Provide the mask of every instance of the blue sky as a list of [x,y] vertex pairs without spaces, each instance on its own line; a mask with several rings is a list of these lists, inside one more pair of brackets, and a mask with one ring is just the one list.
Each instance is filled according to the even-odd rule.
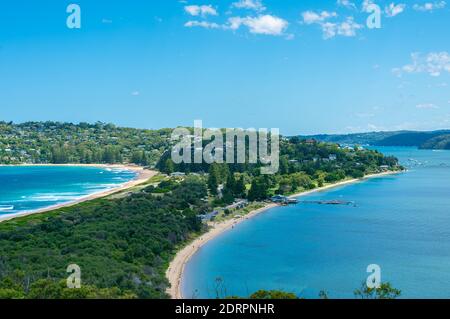
[[[52,120],[76,122],[83,121],[103,121],[131,127],[154,128],[193,125],[193,120],[202,119],[205,127],[279,128],[283,134],[327,133],[407,129],[429,130],[450,127],[450,4],[440,0],[374,1],[382,10],[382,29],[369,29],[366,24],[368,0],[282,0],[216,0],[194,1],[161,0],[139,1],[128,0],[42,1],[4,0],[0,8],[0,118],[5,121]],[[73,2],[81,7],[81,29],[68,29],[66,8]]]

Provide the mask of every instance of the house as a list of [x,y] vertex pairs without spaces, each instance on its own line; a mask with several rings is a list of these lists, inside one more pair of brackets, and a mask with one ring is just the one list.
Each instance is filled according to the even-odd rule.
[[203,221],[201,222],[208,222],[213,220],[219,213],[219,211],[214,211],[209,213],[197,216]]
[[293,198],[289,198],[285,196],[281,195],[276,195],[271,198],[271,201],[275,203],[279,203],[284,205],[291,204],[297,204],[298,202],[298,200]]
[[318,142],[316,140],[312,139],[308,139],[304,141],[306,143],[304,144],[310,145],[314,145]]
[[335,154],[330,154],[329,156],[329,160],[332,161],[336,161],[337,159],[337,155]]
[[272,197],[271,196],[271,201],[275,203],[284,203],[288,201],[288,198],[286,196],[280,195],[276,195]]
[[186,176],[186,174],[182,172],[175,172],[171,174],[171,177],[182,177]]
[[387,165],[381,165],[380,168],[382,171],[388,171],[390,167]]
[[224,208],[228,210],[239,209],[245,208],[248,204],[248,201],[246,200],[240,200]]

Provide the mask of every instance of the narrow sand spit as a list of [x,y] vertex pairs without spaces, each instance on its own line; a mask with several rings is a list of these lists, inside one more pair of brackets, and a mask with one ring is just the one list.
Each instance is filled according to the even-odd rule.
[[[238,224],[270,209],[277,206],[276,204],[270,203],[259,209],[253,211],[239,219],[232,219],[217,223],[209,223],[210,230],[178,252],[170,264],[168,269],[166,272],[166,276],[170,283],[170,287],[166,290],[172,299],[183,299],[181,288],[181,283],[185,266],[192,256],[203,246],[208,242],[225,232],[231,230]],[[399,172],[386,172],[382,173],[369,175],[361,179],[353,179],[340,182],[312,190],[299,193],[290,196],[290,198],[294,198],[308,195],[313,193],[325,191],[337,187],[351,184],[357,182],[363,181],[372,178],[401,173]]]
[[82,197],[74,201],[66,203],[51,206],[41,209],[9,215],[0,216],[0,223],[8,220],[31,215],[43,213],[61,208],[68,207],[84,202],[104,197],[136,186],[145,182],[149,179],[157,174],[158,172],[145,169],[141,167],[130,165],[120,165],[86,164],[41,164],[37,164],[35,165],[19,165],[22,166],[71,166],[90,167],[111,168],[131,170],[131,171],[138,172],[136,178],[126,183],[117,185],[117,187]]

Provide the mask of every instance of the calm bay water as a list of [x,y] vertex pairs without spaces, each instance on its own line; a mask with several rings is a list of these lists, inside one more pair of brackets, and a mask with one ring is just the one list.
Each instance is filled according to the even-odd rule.
[[93,167],[65,166],[13,166],[11,167],[0,167],[0,217],[8,214],[12,214],[39,209],[76,200],[81,197],[113,188],[118,186],[131,180],[136,176],[134,172],[122,169],[108,169]]
[[260,289],[281,289],[309,298],[317,298],[320,290],[326,290],[332,298],[353,298],[353,291],[361,286],[367,276],[366,269],[369,264],[381,265],[383,282],[391,282],[407,298],[450,298],[450,151],[433,151],[408,148],[379,148],[383,153],[397,156],[410,171],[400,175],[377,178],[305,197],[306,200],[331,200],[336,199],[354,201],[356,206],[335,206],[311,204],[300,204],[295,206],[274,208],[250,220],[244,222],[205,245],[187,264],[182,285],[183,295],[188,298],[215,298],[217,289],[216,278],[222,278],[221,294],[245,296]]

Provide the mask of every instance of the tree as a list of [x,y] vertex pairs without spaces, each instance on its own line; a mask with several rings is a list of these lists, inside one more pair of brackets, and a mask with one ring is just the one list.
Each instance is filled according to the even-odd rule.
[[134,151],[131,158],[131,162],[138,165],[141,163],[142,159],[142,153],[136,150],[137,151]]
[[237,197],[241,195],[240,193],[236,193],[237,187],[236,189],[237,182],[235,178],[234,173],[229,173],[228,176],[223,192],[223,198],[224,203],[229,204],[233,203],[235,199],[235,197]]
[[253,179],[250,190],[249,189],[248,199],[251,201],[263,200],[267,198],[268,196],[268,189],[269,185],[266,183],[266,179],[263,177],[257,177]]
[[234,202],[235,198],[231,190],[232,189],[225,188],[222,193],[222,201],[226,204],[232,204]]
[[280,171],[279,169],[280,174],[284,175],[289,173],[289,164],[288,157],[286,156],[282,156],[280,159]]
[[225,185],[225,189],[227,189],[232,193],[234,194],[234,192],[236,185],[236,181],[235,177],[233,173],[229,173],[231,174],[228,174],[227,180]]
[[268,299],[275,299],[279,300],[284,299],[300,299],[293,293],[289,293],[277,290],[269,290],[271,291],[263,290],[259,290],[250,296],[250,299],[261,299],[259,300]]
[[163,169],[163,172],[170,175],[171,174],[174,172],[175,168],[174,162],[170,158],[165,161]]
[[256,178],[254,180],[253,178],[251,185],[248,195],[248,200],[253,201],[257,200],[259,198],[259,194],[258,185]]
[[290,178],[282,178],[282,179],[279,184],[278,193],[283,195],[288,194],[291,190],[295,190],[293,186],[293,184]]
[[220,175],[220,173],[217,164],[213,163],[210,167],[209,170],[208,183],[208,187],[210,191],[213,195],[216,195],[218,190],[217,190],[219,185]]
[[390,283],[382,283],[379,288],[368,288],[365,282],[360,289],[355,290],[354,294],[356,298],[367,299],[396,299],[401,296],[401,291],[392,287]]
[[236,181],[235,186],[233,192],[236,197],[240,197],[245,198],[246,194],[246,188],[244,176],[242,176]]
[[201,230],[202,224],[201,219],[199,218],[197,213],[191,209],[185,209],[183,212],[184,217],[185,217],[188,224],[193,230],[197,232]]
[[106,163],[111,164],[115,162],[115,155],[113,149],[109,147],[108,147],[104,150],[103,157],[103,162]]

